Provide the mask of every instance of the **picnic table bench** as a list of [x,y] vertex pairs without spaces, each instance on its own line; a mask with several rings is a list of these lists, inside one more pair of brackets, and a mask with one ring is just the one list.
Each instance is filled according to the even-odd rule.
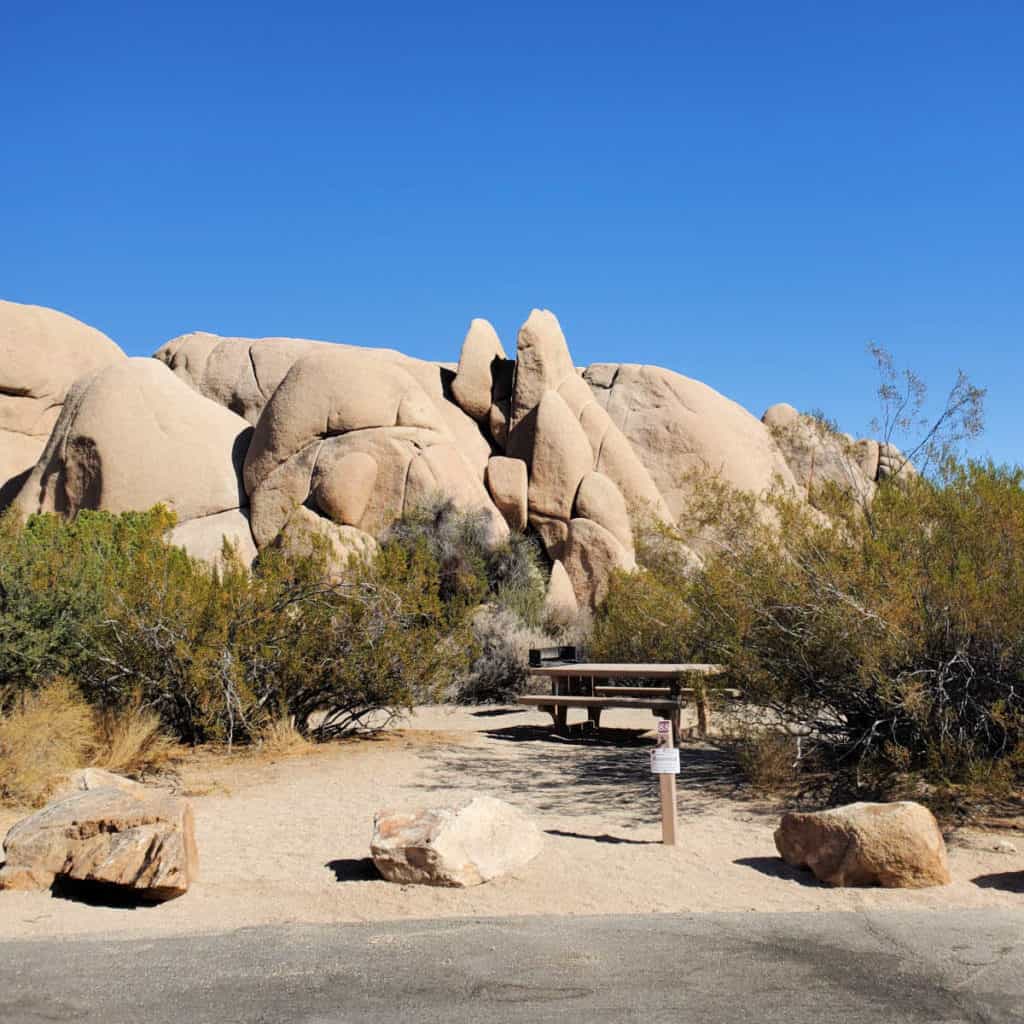
[[557,657],[545,659],[546,651],[531,651],[530,677],[551,680],[551,694],[528,694],[517,697],[517,703],[538,708],[551,714],[556,732],[564,735],[568,730],[567,711],[571,708],[585,709],[592,728],[599,729],[601,712],[608,708],[645,709],[672,722],[673,745],[679,745],[682,710],[690,699],[695,699],[698,716],[698,733],[706,735],[708,724],[708,708],[703,688],[682,685],[689,676],[708,677],[724,673],[724,666],[709,664],[645,664],[577,662],[566,656],[571,649],[557,649]]

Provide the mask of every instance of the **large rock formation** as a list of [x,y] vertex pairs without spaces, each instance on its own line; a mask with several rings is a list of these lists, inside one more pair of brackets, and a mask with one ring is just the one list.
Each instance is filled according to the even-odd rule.
[[[440,494],[465,510],[482,510],[490,516],[494,541],[502,539],[509,532],[472,465],[463,457],[437,407],[414,377],[398,365],[357,350],[326,348],[304,354],[290,368],[259,417],[245,463],[244,483],[250,499],[253,534],[259,546],[272,542],[296,509],[310,498],[324,514],[342,517],[339,522],[374,536],[382,535],[396,520]],[[355,478],[355,496],[348,494],[348,481]]]
[[425,809],[408,812],[385,810],[375,816],[371,852],[376,867],[385,879],[394,882],[459,887],[474,886],[521,868],[540,853],[543,840],[539,829],[523,812],[504,802],[488,796],[479,796],[457,807]]
[[290,338],[227,338],[205,333],[193,333],[170,340],[155,353],[155,358],[167,364],[173,372],[201,394],[239,414],[255,425],[278,387],[298,359],[314,352],[351,351],[366,357],[368,366],[377,368],[374,374],[393,368],[401,369],[418,383],[436,409],[460,451],[482,480],[492,449],[476,422],[454,402],[451,391],[455,373],[445,366],[410,357],[392,349],[375,349],[330,342]]
[[52,803],[11,827],[4,841],[5,864],[0,869],[0,889],[46,889],[58,878],[123,887],[142,899],[162,901],[184,894],[198,873],[198,860],[191,807],[187,801],[158,790],[112,786],[88,788]]
[[822,490],[831,485],[853,493],[859,500],[868,501],[873,497],[878,470],[879,445],[872,441],[857,442],[853,437],[840,433],[819,417],[799,413],[791,404],[779,403],[769,408],[762,418],[783,454],[796,482],[811,503],[815,503]]
[[[163,504],[177,513],[179,524],[234,513],[237,518],[247,501],[238,478],[252,428],[239,416],[195,394],[160,363],[150,359],[125,359],[78,380],[71,388],[45,450],[20,491],[15,503],[23,513],[54,512],[71,515],[86,507],[118,513]],[[243,533],[241,524],[236,521],[224,531]]]
[[775,842],[781,856],[790,865],[809,868],[819,880],[833,886],[879,886],[893,888],[916,888],[949,884],[951,880],[943,836],[932,813],[920,804],[904,801],[886,804],[857,803],[820,812],[785,814],[775,835]]
[[196,332],[167,341],[152,360],[127,359],[100,333],[52,311],[0,303],[0,441],[0,472],[20,473],[17,505],[22,512],[141,509],[162,501],[179,515],[171,539],[197,556],[216,563],[226,538],[248,563],[268,544],[302,552],[324,541],[339,573],[352,555],[367,557],[395,520],[439,497],[486,516],[495,544],[512,529],[535,532],[556,570],[548,601],[563,621],[575,608],[593,608],[606,591],[611,572],[634,567],[636,517],[677,518],[692,492],[691,472],[706,471],[757,495],[779,486],[813,498],[815,482],[850,477],[870,492],[875,480],[899,470],[900,456],[893,448],[820,436],[790,406],[773,407],[762,422],[707,386],[666,369],[628,364],[596,364],[578,371],[556,316],[534,309],[518,332],[515,359],[509,359],[491,323],[475,318],[464,337],[457,367],[413,358],[396,351],[293,338],[234,339]]
[[68,390],[77,379],[125,357],[117,345],[101,332],[69,316],[51,309],[0,300],[0,510],[8,505],[39,458],[58,418]]
[[794,487],[793,475],[769,430],[744,408],[700,382],[660,367],[626,364],[596,364],[586,369],[583,375],[600,407],[607,413],[651,475],[672,516],[681,514],[692,491],[691,474],[708,472],[741,489],[761,495],[775,486]]

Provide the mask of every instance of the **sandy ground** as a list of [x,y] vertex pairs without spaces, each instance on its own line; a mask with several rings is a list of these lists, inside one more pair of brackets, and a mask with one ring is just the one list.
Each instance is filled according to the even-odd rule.
[[[184,782],[206,792],[193,797],[202,877],[183,898],[159,906],[125,907],[94,906],[44,893],[0,893],[0,938],[88,934],[153,935],[227,929],[283,922],[343,922],[469,916],[713,911],[791,911],[1004,906],[1024,910],[1024,835],[958,831],[949,841],[953,885],[929,890],[831,889],[817,884],[809,873],[789,869],[778,859],[771,836],[783,807],[752,799],[744,792],[727,757],[709,744],[685,743],[679,785],[680,843],[674,848],[661,846],[657,784],[649,769],[651,715],[632,711],[607,712],[602,723],[612,728],[600,741],[560,740],[550,734],[547,715],[524,709],[463,709],[437,707],[418,710],[399,732],[375,741],[341,743],[262,765],[242,758],[202,758],[184,772]],[[380,807],[413,807],[457,800],[486,792],[527,809],[546,832],[544,853],[518,874],[465,890],[395,885],[378,879],[368,858],[373,813]],[[17,815],[1,812],[0,828],[6,829]],[[1014,852],[996,852],[992,846],[1010,841]]]

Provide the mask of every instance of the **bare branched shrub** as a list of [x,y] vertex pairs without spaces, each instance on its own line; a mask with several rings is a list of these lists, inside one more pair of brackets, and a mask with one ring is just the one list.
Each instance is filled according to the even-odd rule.
[[923,378],[911,369],[897,370],[892,354],[876,343],[870,343],[867,350],[875,362],[879,377],[877,393],[880,409],[870,428],[881,442],[899,453],[900,464],[895,467],[896,476],[906,464],[925,474],[938,470],[959,451],[964,442],[977,438],[984,430],[984,402],[986,391],[972,384],[964,372],[960,370],[940,409],[928,409],[928,388]]

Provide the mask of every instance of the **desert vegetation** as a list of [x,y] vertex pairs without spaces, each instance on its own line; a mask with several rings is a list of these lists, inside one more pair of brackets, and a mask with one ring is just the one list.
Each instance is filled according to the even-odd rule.
[[383,725],[414,704],[443,698],[494,698],[515,683],[521,635],[539,635],[545,580],[533,542],[520,536],[488,549],[480,519],[440,501],[399,523],[371,561],[355,559],[340,580],[325,571],[326,545],[300,558],[269,548],[250,572],[227,546],[218,566],[197,561],[165,539],[174,519],[164,508],[120,515],[83,511],[70,520],[51,515],[36,515],[23,524],[13,514],[0,519],[0,798],[33,804],[44,798],[64,773],[88,763],[136,772],[165,760],[171,743],[266,743],[280,747]]
[[[879,487],[868,516],[852,497],[834,488],[828,516],[785,493],[775,493],[764,505],[711,479],[694,489],[693,506],[677,527],[655,526],[647,532],[638,552],[643,572],[617,575],[597,619],[592,644],[595,655],[609,659],[665,658],[722,662],[729,667],[729,682],[789,730],[788,746],[773,730],[757,760],[777,766],[784,758],[811,773],[825,770],[830,781],[858,790],[884,791],[914,773],[934,783],[1010,790],[1024,773],[1024,471],[985,463],[948,460],[933,477],[915,477]],[[702,547],[704,564],[695,571],[683,556],[693,544]]]

